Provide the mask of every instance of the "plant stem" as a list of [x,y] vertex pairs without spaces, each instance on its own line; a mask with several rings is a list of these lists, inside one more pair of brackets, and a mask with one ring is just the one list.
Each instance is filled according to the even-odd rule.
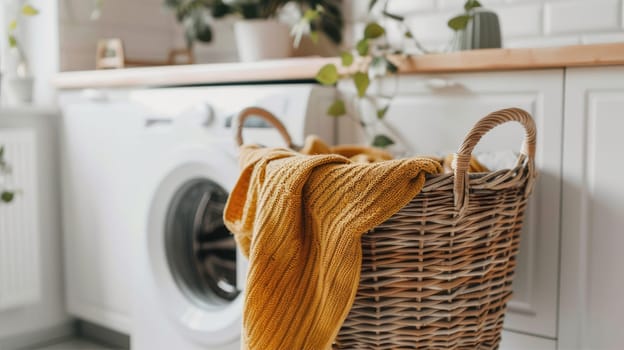
[[22,47],[18,42],[16,46],[16,50],[18,54],[18,57],[19,61],[16,68],[16,75],[20,78],[25,78],[29,76],[30,75],[29,68],[28,60],[26,55]]

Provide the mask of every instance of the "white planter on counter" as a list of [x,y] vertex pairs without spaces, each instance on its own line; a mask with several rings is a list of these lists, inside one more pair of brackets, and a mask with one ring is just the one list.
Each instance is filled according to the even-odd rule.
[[250,62],[268,59],[291,57],[293,51],[289,28],[286,24],[270,19],[263,19],[261,20],[246,20],[236,22],[234,28],[240,61],[245,62]]

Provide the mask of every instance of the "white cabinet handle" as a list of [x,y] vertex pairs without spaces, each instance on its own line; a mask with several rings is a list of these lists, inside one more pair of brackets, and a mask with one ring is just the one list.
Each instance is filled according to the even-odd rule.
[[81,94],[83,98],[84,98],[89,101],[96,102],[108,102],[109,98],[108,94],[104,91],[99,89],[84,89]]
[[173,122],[172,118],[153,116],[149,116],[145,118],[145,122],[144,123],[145,127],[150,127],[158,125],[171,125]]
[[433,90],[437,90],[461,86],[461,84],[455,81],[449,79],[437,78],[431,78],[433,79],[428,79],[425,84],[429,88]]

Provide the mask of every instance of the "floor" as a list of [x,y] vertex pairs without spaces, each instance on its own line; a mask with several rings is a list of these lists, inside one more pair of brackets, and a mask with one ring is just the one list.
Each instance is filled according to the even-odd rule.
[[115,349],[105,346],[86,340],[75,338],[77,339],[69,339],[58,343],[46,345],[47,346],[31,349],[34,350],[113,350]]

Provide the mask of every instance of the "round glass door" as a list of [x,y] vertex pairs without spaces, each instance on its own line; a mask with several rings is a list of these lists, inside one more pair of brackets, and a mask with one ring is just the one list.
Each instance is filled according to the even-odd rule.
[[179,289],[196,305],[208,309],[224,305],[232,301],[239,295],[240,291],[236,284],[236,242],[223,223],[223,211],[229,194],[215,182],[205,178],[189,180],[176,191],[167,211],[165,233],[165,250],[168,266]]

